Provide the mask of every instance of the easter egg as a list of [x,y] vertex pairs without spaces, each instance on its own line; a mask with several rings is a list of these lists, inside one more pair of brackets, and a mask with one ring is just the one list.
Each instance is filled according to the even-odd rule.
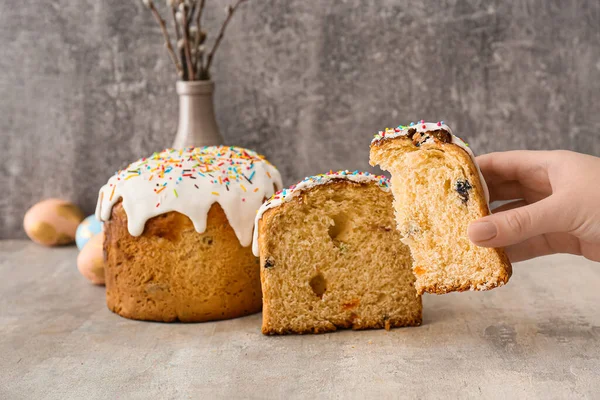
[[97,219],[95,215],[90,215],[81,222],[77,228],[75,238],[76,244],[79,250],[82,250],[86,243],[95,235],[102,232],[102,222]]
[[77,227],[84,217],[82,211],[75,205],[67,201],[59,199],[48,199],[40,202],[31,207],[25,214],[23,225],[27,236],[34,242],[47,246],[56,246],[70,244],[74,242]]
[[98,285],[103,285],[105,282],[103,244],[104,235],[101,231],[101,233],[94,235],[83,248],[79,254],[77,260],[77,266],[80,273],[91,282]]

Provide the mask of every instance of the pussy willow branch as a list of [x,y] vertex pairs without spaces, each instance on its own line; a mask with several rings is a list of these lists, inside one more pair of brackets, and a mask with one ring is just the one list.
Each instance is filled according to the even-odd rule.
[[[192,81],[196,79],[205,80],[210,79],[210,68],[213,62],[215,54],[220,45],[227,27],[238,7],[248,0],[237,0],[235,4],[227,7],[227,15],[222,25],[210,52],[206,53],[204,46],[206,34],[202,29],[202,18],[207,0],[194,0],[190,2],[179,0],[167,0],[167,5],[171,10],[175,35],[178,45],[177,54],[173,48],[165,22],[156,8],[152,0],[141,0],[149,8],[160,27],[168,53],[176,68],[178,76],[182,79]],[[196,33],[193,32],[194,19],[196,26]],[[195,37],[190,37],[190,30]],[[178,7],[181,14],[178,14]],[[192,45],[195,52],[192,52]]]
[[195,62],[195,66],[199,79],[209,79],[206,73],[204,66],[204,50],[201,51],[201,47],[204,41],[203,37],[201,41],[202,34],[205,38],[205,36],[201,28],[202,16],[204,9],[206,0],[199,0],[199,5],[196,17],[196,29],[197,27],[195,42],[196,47],[197,45],[197,50]]
[[154,4],[151,0],[144,3],[152,12],[161,29],[165,41],[165,45],[172,60],[175,65],[178,75],[181,76],[183,72],[180,64],[172,46],[165,22],[154,5]]
[[[177,41],[176,40],[177,46],[177,50],[178,60],[183,60],[184,58],[183,49],[180,48],[179,44],[182,39],[181,36],[181,30],[180,25],[177,19],[177,7],[178,1],[167,1],[167,5],[170,9],[172,17],[174,29]],[[180,76],[184,80],[187,72],[184,68]]]
[[177,21],[176,15],[176,11],[175,7],[170,7],[171,9],[172,18],[177,41],[181,40],[181,36],[178,22]]
[[188,17],[187,22],[188,26],[191,26],[192,23],[194,18],[194,14],[196,10],[197,1],[195,0],[194,0],[191,5],[189,14],[188,12]]
[[183,23],[183,33],[184,49],[186,60],[187,69],[188,75],[188,80],[192,81],[195,80],[194,66],[192,62],[189,38],[189,28],[187,16],[187,8],[184,4],[181,8]]
[[206,65],[204,68],[208,76],[210,69],[212,63],[214,55],[220,44],[223,38],[225,30],[237,8],[243,3],[248,0],[238,0],[234,6],[229,6],[228,10],[228,14],[226,18],[221,27],[220,31],[212,48],[208,55]]
[[201,24],[201,20],[205,5],[205,0],[198,0],[200,1],[198,10],[196,18],[196,23],[198,30],[198,32],[200,32]]

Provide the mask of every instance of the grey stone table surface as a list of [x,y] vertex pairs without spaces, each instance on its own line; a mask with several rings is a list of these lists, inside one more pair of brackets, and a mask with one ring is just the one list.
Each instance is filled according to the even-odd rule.
[[130,321],[112,313],[105,307],[103,288],[90,285],[78,273],[75,264],[77,251],[74,247],[47,249],[25,241],[1,241],[0,246],[0,399],[54,399],[77,398],[95,399],[230,398],[471,398],[598,398],[600,393],[600,265],[578,257],[562,255],[541,258],[515,265],[513,278],[507,286],[488,292],[424,296],[424,322],[422,327],[366,331],[344,331],[320,335],[267,337],[260,334],[260,314],[227,321],[197,324],[167,324]]

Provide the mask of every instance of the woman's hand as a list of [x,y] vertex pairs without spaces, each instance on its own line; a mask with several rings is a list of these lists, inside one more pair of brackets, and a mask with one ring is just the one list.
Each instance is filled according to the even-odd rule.
[[515,200],[493,210],[493,214],[471,223],[468,230],[469,238],[474,244],[485,247],[505,247],[511,261],[516,262],[553,253],[570,253],[584,256],[591,260],[600,261],[600,158],[568,151],[514,151],[493,153],[480,156],[477,160],[490,190],[490,201],[503,200]]

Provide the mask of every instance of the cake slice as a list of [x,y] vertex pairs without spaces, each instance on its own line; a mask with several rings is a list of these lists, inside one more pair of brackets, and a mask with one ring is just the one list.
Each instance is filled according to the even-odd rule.
[[416,289],[419,294],[426,292],[440,294],[456,291],[493,289],[506,283],[511,275],[511,265],[502,249],[485,248],[474,245],[467,236],[467,229],[470,222],[489,214],[487,186],[477,166],[472,152],[464,142],[452,134],[451,128],[441,122],[429,123],[422,122],[384,131],[375,136],[370,146],[370,163],[392,173],[391,181],[397,224],[403,243],[409,245],[413,259],[413,271],[416,278]]
[[263,295],[263,319],[262,330],[263,334],[314,333],[333,331],[339,328],[366,329],[421,325],[421,298],[417,295],[414,285],[415,279],[411,271],[411,259],[408,247],[401,243],[399,234],[396,230],[392,205],[393,198],[386,178],[362,172],[341,171],[307,178],[298,184],[275,195],[260,208],[256,218],[253,246],[254,255],[260,256],[260,271]]

